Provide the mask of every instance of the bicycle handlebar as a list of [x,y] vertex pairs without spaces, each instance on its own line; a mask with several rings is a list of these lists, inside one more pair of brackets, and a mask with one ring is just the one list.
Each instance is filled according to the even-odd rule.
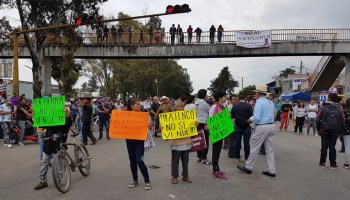
[[60,138],[62,138],[66,136],[69,136],[74,138],[79,135],[79,133],[75,133],[71,128],[70,131],[74,134],[68,134],[70,133],[66,134],[53,134],[53,135],[52,137],[44,138],[44,140],[48,140],[53,139],[54,141]]

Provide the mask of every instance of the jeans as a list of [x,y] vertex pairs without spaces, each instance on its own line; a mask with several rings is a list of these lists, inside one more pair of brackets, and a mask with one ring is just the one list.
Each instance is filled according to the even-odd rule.
[[171,34],[171,44],[174,44],[175,40],[175,34]]
[[138,165],[139,167],[139,168],[144,178],[144,182],[146,183],[150,183],[148,171],[146,166],[144,162],[144,141],[130,142],[126,141],[128,153],[129,154],[130,166],[133,178],[134,181],[138,181],[137,168]]
[[220,155],[223,143],[223,140],[220,140],[212,144],[213,145],[212,150],[212,159],[213,171],[216,172],[214,171],[218,171],[220,170],[218,162],[219,162]]
[[19,142],[22,142],[24,140],[25,128],[26,121],[22,120],[19,120],[18,123],[20,130],[21,128]]
[[43,159],[41,161],[41,165],[40,170],[39,177],[41,181],[41,182],[46,183],[47,181],[47,174],[49,166],[50,161],[52,156],[45,153],[43,153]]
[[320,163],[325,163],[326,161],[327,155],[327,151],[329,148],[329,156],[330,164],[332,165],[336,165],[336,150],[335,148],[338,136],[339,135],[333,135],[322,133],[321,138],[321,150]]
[[345,149],[344,137],[342,134],[339,138],[341,142],[341,150],[339,151],[343,151],[344,153]]
[[235,158],[241,159],[239,158],[241,157],[240,154],[242,138],[243,137],[244,146],[245,160],[247,160],[249,156],[250,152],[250,145],[249,143],[251,135],[251,127],[249,126],[246,128],[242,129],[238,127],[236,127],[235,132],[235,137],[236,135],[235,142]]
[[219,43],[221,43],[222,39],[222,34],[223,36],[222,32],[218,32],[217,37]]
[[43,158],[43,150],[44,142],[43,133],[39,132],[38,133],[39,148],[39,151],[40,159],[42,162]]
[[313,133],[315,136],[316,132],[316,118],[308,118],[307,121],[307,134],[309,134],[310,130],[310,126],[314,127],[313,128]]
[[231,140],[228,146],[228,157],[231,158],[235,158],[235,141],[236,143],[235,138],[236,133],[234,132],[232,133],[231,133],[229,137],[231,138]]
[[105,127],[106,131],[106,135],[108,139],[109,137],[109,120],[105,121],[99,120],[98,124],[99,126],[99,138],[102,139],[103,135],[103,127]]
[[87,137],[89,137],[92,141],[96,141],[96,139],[92,133],[91,128],[91,122],[89,121],[85,121],[83,122],[82,123],[82,131],[83,139],[83,143],[87,143]]
[[188,177],[188,173],[189,155],[189,151],[182,151],[172,150],[171,168],[171,176],[174,177],[179,177],[179,162],[181,158],[182,166],[182,170],[183,168],[182,175],[184,177]]
[[204,131],[205,138],[206,142],[206,147],[208,148],[205,148],[205,149],[201,151],[197,151],[197,157],[202,160],[206,160],[207,158],[208,151],[209,147],[209,134],[208,130],[206,130],[204,129],[205,125],[204,123],[199,123],[199,126],[198,124],[197,130],[199,130],[203,129]]
[[9,133],[8,122],[1,122],[1,124],[0,122],[1,126],[4,136],[4,144],[10,144]]
[[349,164],[350,162],[350,135],[344,135],[343,138],[344,136],[345,151],[345,164]]
[[297,131],[299,128],[299,133],[302,133],[303,131],[303,125],[305,121],[305,117],[296,117],[296,124],[294,132],[298,132]]

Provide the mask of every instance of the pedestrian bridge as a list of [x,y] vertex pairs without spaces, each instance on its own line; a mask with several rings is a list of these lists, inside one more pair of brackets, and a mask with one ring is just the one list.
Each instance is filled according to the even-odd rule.
[[[210,43],[209,32],[203,32],[200,37],[201,41],[197,42],[195,33],[193,33],[192,43],[190,45],[188,35],[184,32],[184,44],[179,44],[176,39],[175,45],[171,45],[170,33],[160,33],[157,44],[153,33],[150,40],[149,33],[143,33],[143,38],[140,42],[140,38],[141,33],[132,32],[123,34],[122,38],[113,38],[109,32],[107,40],[99,41],[95,33],[77,33],[76,39],[82,41],[82,45],[78,48],[74,54],[75,58],[92,59],[96,59],[100,58],[107,59],[128,58],[132,59],[141,58],[164,58],[168,59],[185,58],[208,58],[231,57],[256,57],[279,56],[325,56],[350,54],[350,29],[274,29],[272,32],[272,40],[271,47],[265,48],[256,48],[252,49],[240,47],[236,45],[235,36],[234,31],[223,31],[222,42],[218,44],[216,36],[214,43]],[[65,48],[68,44],[64,43],[64,38],[49,37],[44,42],[42,54],[43,57],[60,57],[65,54]],[[5,45],[0,46],[0,58],[12,58],[13,54],[12,48],[9,42],[5,42]],[[29,52],[24,43],[24,39],[20,35],[19,42],[19,58],[30,58]],[[35,37],[30,37],[31,42],[35,43]],[[10,41],[10,38],[2,38],[3,41]]]

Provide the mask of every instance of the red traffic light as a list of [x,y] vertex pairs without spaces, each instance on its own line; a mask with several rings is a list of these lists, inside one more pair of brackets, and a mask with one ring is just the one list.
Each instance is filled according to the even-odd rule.
[[173,5],[168,5],[166,9],[166,13],[169,14],[185,13],[189,12],[192,10],[190,9],[188,4],[183,4],[182,6],[178,5],[172,6]]
[[76,18],[75,21],[75,25],[80,26],[82,21],[82,18]]

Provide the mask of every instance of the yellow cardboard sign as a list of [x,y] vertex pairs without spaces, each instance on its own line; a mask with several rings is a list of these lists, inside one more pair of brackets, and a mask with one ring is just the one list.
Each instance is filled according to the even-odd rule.
[[198,135],[196,124],[197,119],[195,110],[185,110],[183,111],[179,111],[163,113],[159,115],[160,124],[162,127],[162,138],[165,139],[173,139],[184,138],[193,136]]

